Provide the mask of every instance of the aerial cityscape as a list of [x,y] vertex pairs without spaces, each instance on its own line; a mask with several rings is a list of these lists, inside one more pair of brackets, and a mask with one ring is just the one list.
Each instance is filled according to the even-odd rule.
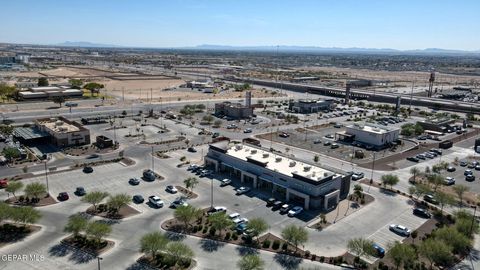
[[480,5],[477,1],[312,1],[192,1],[37,1],[25,0],[0,3],[4,14],[0,31],[0,269],[118,269],[137,270],[238,269],[242,270],[299,269],[474,269],[480,267],[480,127],[480,44],[478,12]]

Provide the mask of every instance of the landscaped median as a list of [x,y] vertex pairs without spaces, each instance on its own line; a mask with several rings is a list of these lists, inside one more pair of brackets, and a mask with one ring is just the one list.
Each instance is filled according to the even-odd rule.
[[0,247],[16,242],[20,241],[32,234],[40,230],[42,227],[31,224],[34,223],[39,219],[40,219],[41,215],[37,210],[33,208],[28,206],[18,207],[12,207],[5,203],[0,203]]
[[[4,202],[11,204],[23,206],[28,206],[37,207],[50,205],[58,203],[55,199],[47,193],[47,187],[42,183],[34,182],[30,183],[24,187],[23,183],[18,180],[14,181],[10,181],[5,188],[5,192],[10,193],[14,196],[9,198]],[[16,193],[22,189],[24,190],[24,195],[18,196],[17,198]]]

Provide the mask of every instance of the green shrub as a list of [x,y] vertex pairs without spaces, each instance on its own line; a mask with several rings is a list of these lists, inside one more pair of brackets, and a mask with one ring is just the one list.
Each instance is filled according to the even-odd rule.
[[275,240],[272,245],[272,249],[277,250],[279,249],[280,245],[280,241],[276,240]]
[[232,235],[232,239],[235,241],[238,240],[238,234],[237,233],[233,233]]
[[230,232],[227,232],[225,236],[225,240],[230,240],[231,236]]
[[269,240],[265,240],[262,244],[262,247],[265,248],[269,248],[270,246],[270,241]]
[[325,257],[324,256],[320,256],[320,262],[324,262],[325,261]]
[[209,231],[209,233],[211,236],[215,235],[216,231],[216,229],[212,227],[211,227]]

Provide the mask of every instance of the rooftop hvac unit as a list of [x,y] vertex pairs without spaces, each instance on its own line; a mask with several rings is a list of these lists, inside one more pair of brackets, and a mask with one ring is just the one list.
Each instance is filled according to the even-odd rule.
[[64,127],[60,126],[58,127],[58,131],[62,132],[68,130]]
[[255,150],[254,148],[252,151],[251,149],[251,154],[256,154],[257,152],[256,148]]
[[276,157],[275,161],[276,159],[276,162],[278,162],[282,161],[282,157]]
[[242,149],[242,145],[237,145],[239,144],[235,145],[235,149],[237,150],[241,150]]
[[290,167],[294,167],[296,164],[296,162],[295,161],[291,161],[289,164]]
[[58,120],[58,121],[55,122],[55,125],[58,126],[62,126],[63,125],[63,121]]
[[311,168],[311,166],[304,166],[304,171],[309,171]]
[[268,153],[264,153],[263,156],[263,158],[265,158],[269,157],[269,154]]
[[328,172],[324,172],[324,177],[328,177],[329,175],[329,173]]

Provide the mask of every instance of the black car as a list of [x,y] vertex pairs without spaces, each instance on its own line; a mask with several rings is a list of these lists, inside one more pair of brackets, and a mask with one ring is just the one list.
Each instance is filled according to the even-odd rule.
[[468,175],[467,174],[465,180],[468,181],[474,181],[475,180],[475,176],[471,174]]
[[130,178],[128,182],[130,183],[128,184],[134,185],[138,185],[140,184],[140,180],[136,178]]
[[421,217],[429,219],[431,218],[431,214],[425,209],[419,208],[414,208],[413,210],[413,214]]
[[415,157],[407,157],[406,159],[413,162],[419,162],[419,159]]
[[281,201],[275,201],[272,205],[272,210],[274,211],[280,209],[283,204],[283,202]]
[[449,166],[447,169],[448,172],[452,172],[456,171],[456,168],[452,166]]
[[77,187],[74,193],[78,196],[84,196],[86,193],[85,189],[83,188],[85,187]]
[[93,172],[93,168],[89,166],[85,166],[83,169],[83,172],[86,173],[92,173]]
[[134,201],[132,202],[139,203],[143,203],[144,201],[144,200],[143,196],[139,195],[134,195],[132,199]]
[[191,147],[190,146],[187,150],[188,152],[192,152],[193,153],[197,152],[197,150],[195,148]]
[[272,206],[273,204],[276,200],[275,198],[269,198],[267,201],[267,205],[266,203],[267,207],[269,206]]
[[438,201],[435,199],[433,195],[429,194],[425,195],[424,194],[423,200],[424,198],[424,201],[434,204],[438,204]]

